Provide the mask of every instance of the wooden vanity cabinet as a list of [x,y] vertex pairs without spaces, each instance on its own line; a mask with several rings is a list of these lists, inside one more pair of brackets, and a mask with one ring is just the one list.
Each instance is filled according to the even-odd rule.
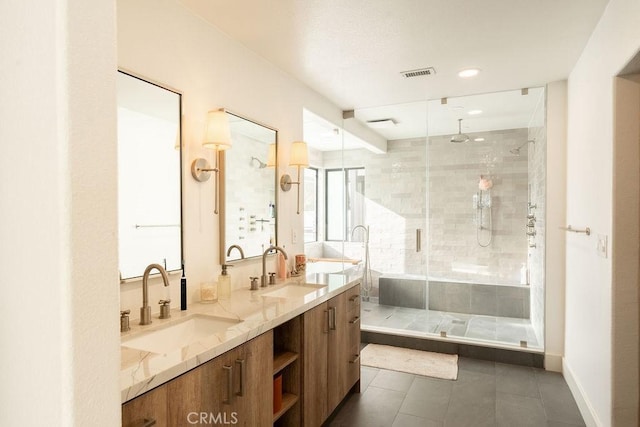
[[144,425],[139,422],[146,417],[156,419],[156,426],[179,426],[197,424],[226,424],[244,426],[269,425],[272,421],[272,392],[264,386],[271,383],[273,364],[273,332],[269,331],[217,357],[149,392],[123,405],[123,427]]
[[346,318],[348,333],[347,344],[348,348],[347,353],[347,357],[348,363],[346,367],[346,382],[343,386],[346,394],[355,384],[359,384],[357,390],[359,393],[360,368],[361,318],[361,298],[360,285],[358,285],[346,291],[347,314]]
[[122,427],[141,427],[154,422],[156,426],[168,426],[167,415],[167,388],[165,384],[154,389],[122,405]]
[[303,415],[305,426],[319,426],[325,421],[360,378],[359,352],[360,334],[360,306],[359,285],[350,289],[307,312],[303,316],[304,321],[303,330],[304,360]]
[[273,351],[274,346],[273,331],[269,331],[243,345],[239,357],[245,364],[245,383],[244,396],[236,398],[239,402],[238,419],[238,425],[255,426],[266,426],[272,424],[273,412],[273,389],[272,385],[273,371]]
[[303,426],[319,426],[328,416],[328,368],[329,318],[328,301],[303,314]]
[[[321,426],[351,389],[359,391],[360,370],[359,357],[360,335],[360,284],[281,325],[255,338],[124,404],[122,408],[122,427],[140,427],[150,425],[153,419],[157,427],[168,427],[192,425],[287,426]],[[273,377],[279,374],[283,376],[283,409],[274,415],[273,403]]]

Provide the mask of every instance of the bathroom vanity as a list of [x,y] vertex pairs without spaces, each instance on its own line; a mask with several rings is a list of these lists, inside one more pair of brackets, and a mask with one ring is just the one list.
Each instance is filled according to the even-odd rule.
[[[359,391],[360,370],[359,357],[360,329],[360,276],[337,273],[309,275],[305,278],[295,278],[254,291],[244,289],[233,291],[230,299],[212,304],[193,304],[187,312],[173,311],[171,319],[161,320],[154,317],[152,325],[133,325],[131,331],[122,334],[121,341],[122,364],[121,368],[122,426],[174,426],[196,424],[232,424],[252,426],[278,425],[287,426],[318,426],[325,420],[350,391]],[[280,384],[275,388],[274,379]]]

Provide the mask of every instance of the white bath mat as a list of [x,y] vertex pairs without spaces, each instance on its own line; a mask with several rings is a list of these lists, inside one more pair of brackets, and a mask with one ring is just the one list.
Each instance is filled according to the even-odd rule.
[[360,359],[362,365],[426,376],[444,379],[456,380],[458,372],[458,355],[451,355],[383,345],[375,344],[369,344],[361,350]]

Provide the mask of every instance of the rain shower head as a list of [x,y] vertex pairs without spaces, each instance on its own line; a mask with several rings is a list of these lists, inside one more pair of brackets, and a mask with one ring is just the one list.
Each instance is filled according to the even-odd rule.
[[469,141],[469,136],[461,133],[461,125],[462,119],[458,119],[459,123],[459,132],[451,137],[450,142],[455,143],[463,143]]

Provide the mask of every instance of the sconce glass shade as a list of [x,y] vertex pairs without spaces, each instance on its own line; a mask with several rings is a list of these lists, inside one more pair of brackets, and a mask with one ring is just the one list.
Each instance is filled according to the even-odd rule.
[[291,155],[289,165],[294,166],[309,167],[307,144],[301,141],[296,141],[292,143],[291,150]]
[[205,138],[201,146],[208,148],[215,149],[219,151],[225,150],[231,147],[232,143],[231,139],[229,121],[227,114],[224,110],[213,110],[208,112],[206,122]]
[[275,167],[276,165],[276,144],[272,142],[269,146],[268,150],[268,154],[266,166],[269,167]]

